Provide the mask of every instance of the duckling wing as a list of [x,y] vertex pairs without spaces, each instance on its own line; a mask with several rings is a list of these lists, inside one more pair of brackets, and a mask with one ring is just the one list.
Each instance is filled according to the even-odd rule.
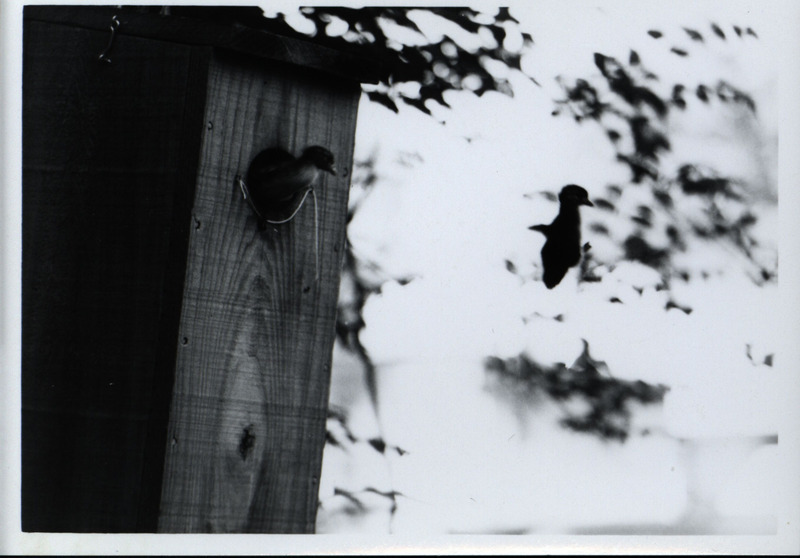
[[543,268],[543,280],[547,289],[552,289],[561,282],[568,270],[572,265],[571,258],[564,251],[564,247],[559,245],[551,241],[547,241],[542,249],[541,253]]
[[255,184],[272,172],[281,167],[295,160],[295,157],[285,150],[278,147],[271,147],[263,150],[257,154],[255,158],[251,161],[247,174],[247,183],[251,185]]

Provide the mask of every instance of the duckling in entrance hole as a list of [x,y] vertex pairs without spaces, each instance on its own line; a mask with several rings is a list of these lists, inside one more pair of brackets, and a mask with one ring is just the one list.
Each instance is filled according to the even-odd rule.
[[265,149],[256,155],[248,168],[246,182],[239,181],[244,197],[248,200],[258,216],[259,228],[263,230],[267,223],[284,223],[291,219],[297,211],[322,171],[335,176],[337,171],[333,154],[325,147],[313,145],[306,148],[300,157],[295,157],[282,148],[274,147]]

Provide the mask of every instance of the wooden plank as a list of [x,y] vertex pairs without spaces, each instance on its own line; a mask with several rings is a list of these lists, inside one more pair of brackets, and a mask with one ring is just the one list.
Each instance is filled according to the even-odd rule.
[[160,487],[144,485],[154,472],[161,478],[168,400],[158,390],[171,390],[180,305],[166,298],[182,295],[190,216],[203,121],[205,82],[207,63],[194,47],[128,37],[126,47],[116,50],[113,65],[96,60],[107,42],[109,33],[25,20],[23,42],[22,343],[22,526],[25,531],[108,532],[154,530]]
[[[211,64],[206,120],[192,226],[165,465],[159,532],[310,533],[314,528],[325,426],[340,267],[344,251],[346,214],[359,88],[356,83],[324,79],[323,75],[220,54]],[[315,211],[310,197],[292,222],[259,232],[251,209],[243,199],[233,177],[245,173],[250,160],[264,147],[281,146],[296,154],[311,143],[327,146],[336,154],[339,177],[325,176],[316,187],[319,205],[320,281],[315,281]]]
[[[230,24],[201,19],[161,15],[152,13],[139,13],[114,7],[94,6],[25,6],[24,17],[28,19],[108,31],[111,17],[116,15],[121,24],[116,34],[123,42],[127,35],[197,45],[209,46],[301,66],[363,83],[376,83],[387,71],[378,61],[354,53],[335,50],[312,42],[275,34],[238,24]],[[98,54],[102,51],[107,41],[99,45]]]

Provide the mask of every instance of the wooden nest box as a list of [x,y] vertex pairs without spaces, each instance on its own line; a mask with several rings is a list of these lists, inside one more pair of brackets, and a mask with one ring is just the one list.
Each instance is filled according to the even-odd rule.
[[[340,267],[344,253],[348,194],[360,83],[378,79],[377,64],[347,53],[237,25],[105,7],[27,6],[24,11],[23,60],[22,522],[23,531],[313,533],[324,441]],[[290,223],[260,230],[235,181],[259,150],[275,145],[297,154],[310,144],[326,145],[335,155],[339,173],[317,182],[318,216],[307,203]]]

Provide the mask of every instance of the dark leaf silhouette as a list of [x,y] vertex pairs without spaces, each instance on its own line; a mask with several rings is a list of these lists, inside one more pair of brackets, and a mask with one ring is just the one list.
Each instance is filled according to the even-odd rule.
[[735,25],[734,24],[733,28],[738,37],[742,37],[743,33],[742,29],[739,26]]
[[722,29],[715,23],[711,23],[711,27],[714,33],[719,37],[724,40],[726,40],[726,36]]
[[774,354],[768,354],[764,359],[763,363],[767,366],[772,367],[773,365]]
[[[463,91],[480,96],[491,90],[510,95],[511,87],[509,80],[492,76],[484,67],[484,61],[500,62],[512,71],[521,72],[522,51],[505,49],[504,43],[510,29],[523,37],[522,50],[529,48],[533,41],[531,35],[518,29],[519,22],[512,16],[508,8],[501,8],[493,15],[464,7],[441,6],[424,8],[412,6],[395,7],[387,6],[357,7],[331,6],[316,6],[299,8],[302,15],[313,24],[314,30],[308,33],[298,31],[288,24],[284,12],[268,17],[257,7],[174,6],[170,8],[173,15],[202,18],[235,23],[276,33],[306,39],[311,35],[317,43],[339,50],[353,52],[377,62],[384,71],[376,88],[368,93],[370,99],[397,113],[399,105],[407,105],[428,114],[432,114],[425,101],[433,100],[446,107],[442,94],[448,91]],[[463,31],[472,35],[487,34],[494,38],[496,44],[465,49],[449,36],[416,45],[402,44],[386,35],[385,24],[395,24],[424,38],[411,13],[424,10],[459,27]],[[346,32],[335,36],[328,35],[329,25],[335,18],[347,25]],[[421,86],[419,97],[403,95],[402,83],[416,82]],[[476,90],[471,87],[475,77],[479,79],[480,85]],[[533,76],[526,76],[534,82]]]
[[695,30],[687,28],[684,28],[684,30],[689,37],[693,40],[701,42],[705,41],[704,40],[702,34]]
[[637,85],[620,63],[616,59],[596,52],[594,58],[595,63],[607,81],[611,90],[622,97],[627,103],[637,106],[643,103],[647,104],[660,116],[664,116],[667,110],[666,105],[662,99],[647,87]]
[[758,36],[754,30],[750,27],[747,27],[746,32],[749,35],[753,36],[754,38],[758,38]]
[[658,179],[658,170],[655,165],[644,157],[634,154],[631,155],[617,154],[617,160],[628,165],[632,173],[632,182],[636,184],[640,183],[646,178],[650,178],[654,180]]
[[669,50],[674,53],[682,57],[688,56],[688,52],[685,50],[681,49],[677,47],[673,47]]
[[697,86],[696,92],[696,96],[702,101],[707,103],[709,101],[708,90],[706,86],[701,84]]
[[687,306],[678,304],[672,300],[670,300],[666,303],[665,307],[666,311],[674,308],[684,312],[684,313],[688,315],[692,313],[693,309]]
[[671,224],[667,226],[665,231],[669,239],[671,244],[681,246],[683,243],[680,231],[673,225]]
[[647,33],[652,37],[657,39],[663,36],[663,35],[660,31],[654,30],[649,30]]
[[382,454],[385,452],[387,446],[384,440],[380,438],[374,438],[369,440],[368,439],[368,443],[377,451]]
[[667,192],[660,190],[655,190],[653,193],[655,198],[659,203],[665,207],[670,208],[673,206],[673,201],[671,196]]
[[670,148],[670,144],[666,136],[650,124],[649,118],[642,116],[634,116],[629,121],[637,155],[650,159],[657,159],[659,151],[668,151]]
[[593,198],[593,202],[595,206],[601,209],[611,211],[615,211],[615,206],[609,201],[604,198],[595,197],[597,198]]
[[545,397],[557,402],[583,401],[588,409],[581,414],[576,414],[562,406],[564,416],[558,421],[562,426],[573,431],[597,436],[604,440],[624,442],[630,434],[631,403],[650,404],[661,403],[668,388],[662,385],[653,385],[640,381],[619,380],[611,376],[606,363],[594,359],[589,352],[589,344],[584,339],[582,352],[570,368],[560,362],[550,366],[542,365],[524,353],[508,359],[492,356],[485,359],[485,370],[495,382],[490,388],[498,395],[524,399],[535,402]]
[[640,64],[640,57],[636,51],[631,49],[629,57],[629,63],[632,65],[636,65]]
[[716,91],[719,98],[724,101],[730,101],[743,104],[754,113],[756,112],[756,105],[752,97],[725,81],[719,81]]
[[669,258],[669,253],[667,250],[654,248],[645,240],[641,237],[636,235],[631,235],[624,241],[625,258],[629,260],[636,261],[657,269],[664,267]]
[[702,170],[697,166],[690,164],[685,164],[678,169],[677,180],[684,192],[688,194],[711,196],[718,194],[722,194],[730,198],[735,199],[739,196],[731,189],[732,184],[729,179],[709,174],[710,171]]
[[399,112],[398,108],[396,104],[387,94],[375,91],[367,92],[367,96],[371,101],[376,102],[382,105],[396,113]]
[[652,221],[653,213],[651,209],[645,206],[639,206],[637,209],[637,214],[631,217],[634,222],[646,228],[652,227]]
[[567,100],[580,108],[580,113],[576,116],[599,119],[605,109],[604,105],[599,100],[599,96],[597,90],[586,81],[582,79],[578,79],[573,88],[567,88]]
[[685,89],[684,85],[680,84],[675,84],[672,91],[671,100],[674,105],[681,109],[685,109],[686,105],[686,101],[683,97],[683,92]]
[[341,443],[338,441],[330,431],[326,431],[326,433],[325,442],[335,447],[342,447]]

